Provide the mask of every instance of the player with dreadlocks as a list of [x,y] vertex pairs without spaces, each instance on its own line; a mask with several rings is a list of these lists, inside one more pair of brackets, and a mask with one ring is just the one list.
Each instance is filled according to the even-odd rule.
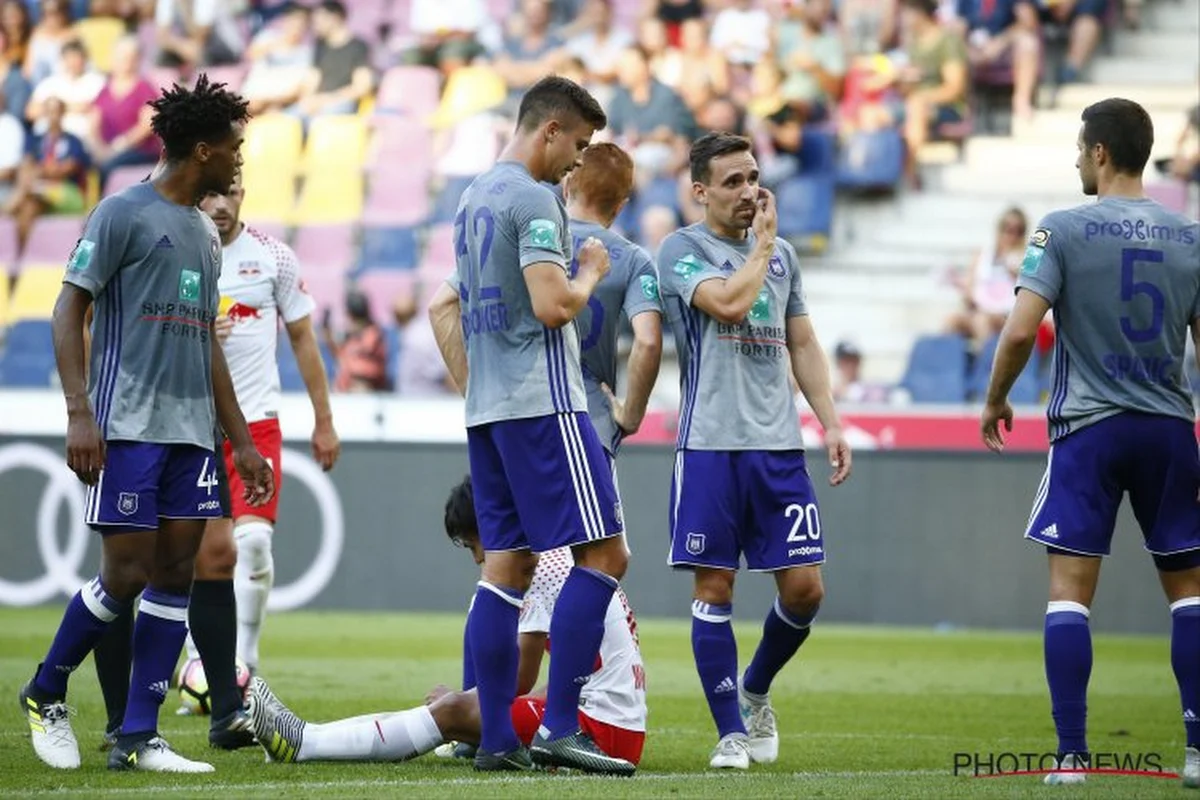
[[[153,102],[153,129],[163,143],[166,165],[153,179],[106,198],[96,207],[71,255],[53,317],[54,346],[68,415],[67,464],[87,486],[86,522],[102,535],[101,572],[72,598],[44,661],[19,694],[37,756],[53,768],[78,768],[81,759],[65,702],[68,678],[101,638],[109,624],[142,593],[134,632],[132,674],[121,733],[108,758],[108,768],[171,772],[212,772],[212,765],[180,757],[157,733],[158,712],[184,641],[194,559],[208,519],[220,515],[213,433],[218,422],[232,443],[234,465],[244,481],[248,503],[259,506],[274,496],[273,474],[254,447],[212,326],[217,315],[221,244],[214,224],[195,204],[208,191],[225,191],[237,174],[247,113],[245,101],[201,76],[192,90],[176,86]],[[90,305],[94,308],[90,362],[85,372],[84,318]]]

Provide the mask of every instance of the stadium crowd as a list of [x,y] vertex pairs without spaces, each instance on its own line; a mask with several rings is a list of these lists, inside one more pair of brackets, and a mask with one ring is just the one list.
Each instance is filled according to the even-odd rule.
[[[511,131],[516,97],[543,74],[557,72],[585,84],[601,100],[611,124],[598,138],[615,140],[636,158],[636,190],[614,227],[653,251],[674,228],[700,219],[685,171],[688,143],[703,130],[732,130],[753,137],[766,184],[780,196],[780,232],[803,252],[822,252],[830,236],[836,191],[922,190],[919,152],[928,141],[962,142],[979,125],[974,109],[998,88],[1010,99],[1014,127],[1034,116],[1039,84],[1079,81],[1107,26],[1138,24],[1138,2],[1113,0],[807,0],[515,0],[418,0],[366,0],[306,3],[227,0],[3,0],[0,9],[0,259],[11,279],[0,283],[0,330],[10,323],[47,318],[65,253],[98,198],[141,180],[159,157],[145,103],[163,86],[206,72],[245,95],[255,116],[247,132],[244,218],[294,245],[324,318],[323,339],[339,391],[395,391],[413,396],[452,392],[423,314],[415,313],[453,264],[449,224],[464,186],[491,165]],[[959,281],[966,305],[945,327],[981,347],[1003,321],[1002,295],[1025,220],[1016,208],[1001,220],[998,237]],[[53,370],[28,353],[0,360],[0,385],[46,385]],[[1200,179],[1196,157],[1183,153],[1162,171]],[[862,355],[847,341],[839,348],[849,387]],[[849,389],[845,398],[886,398],[887,391]],[[284,386],[301,385],[285,353]]]

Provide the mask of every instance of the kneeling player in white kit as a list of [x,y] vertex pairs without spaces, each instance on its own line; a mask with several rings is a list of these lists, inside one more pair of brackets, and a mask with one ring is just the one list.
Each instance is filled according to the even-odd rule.
[[[256,446],[272,466],[277,487],[282,480],[281,463],[282,438],[278,417],[281,390],[277,359],[279,324],[282,319],[313,407],[315,422],[312,437],[312,456],[326,470],[333,468],[341,449],[332,421],[327,378],[310,317],[316,304],[303,287],[296,255],[286,244],[241,222],[239,213],[244,194],[240,173],[226,194],[208,193],[199,204],[217,226],[223,246],[223,267],[218,286],[222,302],[215,329],[228,362],[237,397]],[[212,520],[209,525],[196,561],[196,579],[233,579],[238,622],[236,655],[254,672],[258,669],[260,633],[273,580],[272,540],[277,516],[278,493],[269,505],[251,508],[241,501],[242,488],[235,472],[230,470],[231,491],[240,499],[233,500],[231,533],[229,519]],[[228,463],[231,456],[227,442],[224,455]]]
[[[447,740],[478,744],[481,727],[478,700],[474,691],[452,692],[440,686],[431,693],[428,704],[404,711],[369,714],[319,725],[302,720],[274,695],[264,680],[256,677],[251,685],[249,709],[257,738],[273,761],[404,761],[429,752]],[[580,692],[579,724],[605,754],[638,765],[644,745],[646,716],[645,675],[637,638],[635,617],[622,590],[617,590],[608,609],[597,667]],[[521,662],[518,675],[537,677],[542,653],[550,648],[548,633],[553,610],[562,586],[573,565],[569,548],[560,548],[541,555],[520,614]],[[453,489],[446,508],[446,533],[458,544],[471,550],[478,564],[482,562],[483,551],[476,528],[470,478]],[[512,707],[512,718],[517,735],[528,745],[541,724],[545,698],[544,689],[516,697]]]

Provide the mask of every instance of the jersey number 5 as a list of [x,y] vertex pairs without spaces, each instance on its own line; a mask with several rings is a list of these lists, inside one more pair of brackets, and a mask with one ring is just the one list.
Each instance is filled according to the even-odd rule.
[[1146,298],[1150,301],[1151,318],[1148,327],[1136,328],[1132,316],[1126,315],[1121,317],[1120,324],[1123,335],[1131,342],[1140,343],[1154,341],[1160,337],[1164,324],[1165,298],[1161,289],[1153,283],[1145,280],[1140,281],[1136,280],[1135,270],[1138,263],[1147,263],[1160,264],[1164,261],[1163,251],[1138,248],[1124,248],[1122,252],[1121,289],[1121,300],[1127,303],[1133,302],[1139,295]]
[[786,507],[784,514],[789,520],[795,517],[786,541],[790,543],[821,539],[821,527],[818,507],[814,502],[804,505],[792,503]]

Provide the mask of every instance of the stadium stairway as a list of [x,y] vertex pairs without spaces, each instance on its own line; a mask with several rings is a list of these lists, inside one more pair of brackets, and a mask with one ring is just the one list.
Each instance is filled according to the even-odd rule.
[[939,332],[946,317],[959,307],[959,293],[942,279],[950,267],[965,268],[994,229],[999,214],[1011,204],[1023,208],[1032,228],[1047,211],[1083,202],[1074,165],[1080,110],[1093,101],[1119,95],[1143,103],[1155,122],[1156,142],[1152,158],[1169,157],[1188,110],[1200,100],[1200,0],[1159,0],[1146,6],[1141,31],[1119,31],[1111,49],[1099,51],[1091,70],[1092,82],[1060,88],[1055,107],[1039,109],[1033,122],[1010,137],[971,137],[961,155],[950,145],[933,145],[922,156],[927,187],[920,193],[899,192],[895,197],[879,199],[839,197],[831,249],[825,258],[805,257],[805,283],[813,320],[825,346],[830,350],[839,339],[852,338],[865,353],[863,369],[866,380],[894,383],[902,376],[913,341],[921,334]]

